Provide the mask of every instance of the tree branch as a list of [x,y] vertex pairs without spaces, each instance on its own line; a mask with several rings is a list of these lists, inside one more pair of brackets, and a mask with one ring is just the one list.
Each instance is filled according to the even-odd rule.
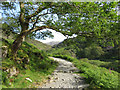
[[36,20],[33,25],[32,29],[34,29],[34,28],[36,24],[37,22],[38,24],[38,21],[39,17],[45,15],[50,14],[52,13],[47,13],[49,12],[42,14],[37,16],[36,19]]
[[27,30],[29,34],[30,33],[35,31],[42,30],[48,28],[50,29],[57,30],[58,28],[50,26],[37,26],[37,27],[33,29]]
[[30,31],[28,32],[32,32],[40,30],[47,28],[49,27],[47,26],[39,26],[41,27],[37,26],[36,28],[28,30]]
[[24,23],[25,22],[24,17],[25,10],[24,9],[24,3],[22,2],[20,2],[20,9],[21,11],[19,19],[20,19],[20,23]]
[[34,11],[36,12],[32,14],[27,16],[26,18],[30,18],[34,17],[40,13],[42,11],[48,8],[49,7],[43,7],[45,8],[38,7],[37,11]]

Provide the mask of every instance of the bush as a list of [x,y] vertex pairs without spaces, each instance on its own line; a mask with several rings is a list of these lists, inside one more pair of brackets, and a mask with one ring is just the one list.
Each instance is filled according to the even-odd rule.
[[[96,59],[100,57],[100,56],[104,54],[104,52],[100,46],[92,45],[94,46],[90,46],[80,50],[79,53],[79,58],[85,58],[92,59]],[[78,55],[77,54],[77,56],[78,56]]]
[[74,63],[78,68],[79,70],[80,68],[80,72],[83,72],[83,74],[86,78],[88,83],[90,83],[91,87],[104,88],[118,88],[119,84],[118,75],[120,74],[112,70],[109,70],[103,67],[98,67],[89,63],[85,62],[80,60],[81,61],[78,61]]
[[103,55],[105,56],[103,56],[100,58],[107,59],[116,59],[120,60],[120,46],[116,46],[118,47],[113,47],[112,49],[105,51],[107,52]]
[[48,51],[46,51],[50,54],[57,55],[66,55],[75,57],[76,56],[74,52],[74,50],[69,48],[70,49],[66,48],[57,48],[59,49],[56,48]]
[[2,84],[3,84],[7,86],[9,85],[9,80],[7,76],[9,74],[6,72],[2,72]]

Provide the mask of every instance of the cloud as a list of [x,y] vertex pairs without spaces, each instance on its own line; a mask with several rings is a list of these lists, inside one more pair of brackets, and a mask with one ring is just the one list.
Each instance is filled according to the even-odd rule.
[[[49,38],[46,38],[46,40],[42,40],[38,39],[36,40],[43,42],[43,43],[47,43],[53,41],[62,41],[67,38],[62,34],[63,33],[57,32],[56,31],[51,29],[47,29],[47,30],[51,31],[54,36],[54,38],[53,39]],[[45,31],[46,29],[42,30]]]

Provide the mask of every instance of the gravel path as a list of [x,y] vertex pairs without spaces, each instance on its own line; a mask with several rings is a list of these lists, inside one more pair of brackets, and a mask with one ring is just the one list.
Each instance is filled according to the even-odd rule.
[[42,86],[38,88],[79,88],[79,90],[83,90],[81,89],[90,86],[87,84],[85,84],[84,79],[82,76],[81,78],[79,74],[72,73],[75,72],[80,71],[75,67],[74,66],[71,62],[61,59],[52,57],[50,58],[52,58],[59,63],[59,65],[52,75],[50,76],[48,82]]

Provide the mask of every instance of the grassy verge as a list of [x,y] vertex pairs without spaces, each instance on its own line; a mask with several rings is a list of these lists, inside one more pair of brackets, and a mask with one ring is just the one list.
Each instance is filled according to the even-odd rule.
[[95,60],[81,59],[82,60],[89,63],[93,65],[95,65],[99,67],[105,67],[107,69],[116,71],[120,73],[120,68],[119,70],[120,65],[120,63],[119,65],[120,61],[118,60],[112,60],[108,61],[110,60],[107,61]]
[[[7,88],[37,88],[37,86],[39,86],[43,84],[47,79],[48,75],[50,75],[56,67],[56,65],[52,65],[52,67],[47,70],[36,71],[26,70],[22,70],[18,76],[17,77],[13,76],[14,77],[9,78],[9,83],[12,85],[7,85],[6,89]],[[28,78],[32,81],[30,81],[25,78]],[[5,88],[4,85],[3,87]]]
[[[2,44],[3,42],[3,46],[7,46],[8,50],[8,54],[7,55],[2,61],[2,87],[5,88],[34,88],[44,83],[45,80],[47,80],[47,78],[55,69],[57,65],[57,61],[56,63],[53,59],[48,58],[47,54],[45,52],[38,49],[33,45],[28,43],[24,42],[21,47],[18,51],[16,59],[13,62],[10,57],[11,53],[11,49],[10,48],[13,41],[7,40],[8,39],[3,39]],[[16,74],[11,76],[12,75],[10,74],[15,72],[15,69],[17,73]],[[14,69],[11,68],[15,67],[14,68]],[[27,80],[28,79],[30,80]]]
[[65,56],[61,55],[60,56],[58,55],[54,55],[54,57],[57,57],[65,59],[74,63],[74,64],[80,71],[79,70],[80,75],[85,77],[86,79],[86,83],[87,81],[90,85],[90,88],[104,88],[102,89],[107,88],[116,88],[116,89],[120,88],[120,86],[119,77],[120,73],[117,72],[113,70],[107,69],[104,67],[99,67],[101,66],[97,64],[100,63],[104,63],[99,61],[96,65],[95,62],[93,65],[93,60],[91,64],[90,62],[91,60],[88,61],[88,59],[84,59],[78,60],[69,56]]

